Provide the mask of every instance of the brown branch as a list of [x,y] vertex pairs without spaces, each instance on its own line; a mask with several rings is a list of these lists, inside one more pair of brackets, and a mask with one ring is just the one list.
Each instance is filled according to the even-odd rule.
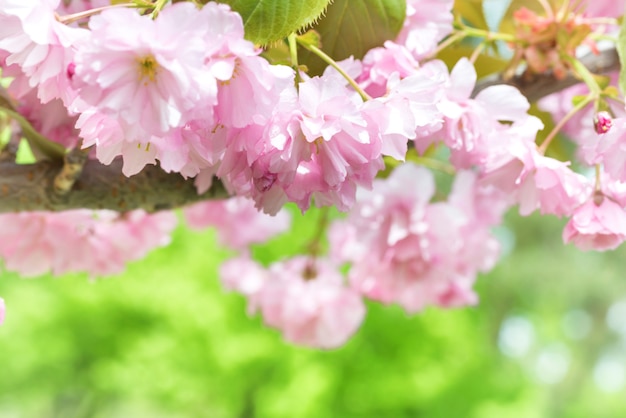
[[[0,213],[27,211],[58,211],[81,208],[126,211],[134,209],[143,209],[151,212],[183,206],[197,201],[227,198],[228,194],[221,183],[216,179],[212,187],[206,194],[198,195],[192,179],[185,180],[178,174],[170,174],[163,172],[159,166],[148,166],[138,174],[129,178],[122,175],[120,160],[106,167],[96,161],[87,161],[81,174],[67,193],[54,192],[54,179],[62,172],[63,162],[44,161],[29,165],[21,165],[0,158]],[[505,82],[499,75],[485,78],[479,81],[474,92],[474,96],[480,91],[489,86],[499,84],[509,84],[518,88],[532,102],[581,82],[573,77],[557,81],[552,75],[539,76],[530,82],[519,75]],[[581,60],[594,74],[605,74],[620,68],[619,60],[615,49],[604,51],[598,55],[588,55]]]
[[35,164],[21,165],[8,161],[0,161],[0,213],[27,211],[58,211],[81,208],[126,211],[136,209],[143,209],[151,212],[178,207],[202,200],[225,198],[229,195],[217,179],[210,190],[202,195],[198,195],[192,179],[186,180],[176,173],[167,174],[158,166],[148,166],[137,175],[127,178],[121,173],[121,161],[115,161],[108,167],[90,159],[84,166],[83,172],[69,193],[64,194],[54,193],[54,179],[62,169],[62,163],[43,161]]
[[[557,80],[552,74],[538,75],[529,80],[522,75],[518,75],[509,80],[503,80],[501,74],[496,74],[479,80],[472,95],[474,97],[481,91],[490,86],[502,84],[507,84],[518,88],[531,103],[535,102],[544,97],[563,90],[574,85],[581,83],[580,80],[571,75],[562,80]],[[620,62],[616,49],[609,49],[600,52],[598,55],[591,53],[581,58],[581,62],[594,74],[606,74],[620,69]]]

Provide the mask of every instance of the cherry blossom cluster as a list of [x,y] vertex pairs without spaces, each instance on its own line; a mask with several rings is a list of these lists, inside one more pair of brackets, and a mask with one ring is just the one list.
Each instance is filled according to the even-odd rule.
[[[540,119],[530,114],[530,103],[515,87],[494,85],[476,93],[477,72],[471,60],[462,57],[450,70],[445,62],[433,58],[441,41],[453,32],[452,0],[407,0],[407,17],[398,38],[370,51],[360,60],[350,58],[314,77],[286,65],[272,65],[261,56],[261,49],[245,39],[242,18],[226,6],[212,1],[200,8],[188,1],[166,5],[156,17],[123,7],[112,7],[76,23],[69,15],[110,4],[106,1],[2,0],[0,10],[0,69],[13,80],[7,89],[19,112],[40,134],[66,148],[84,147],[103,165],[121,157],[125,176],[137,175],[147,164],[158,164],[163,170],[194,179],[199,193],[207,191],[217,177],[234,197],[226,201],[201,203],[184,210],[190,227],[216,227],[221,243],[240,252],[221,267],[223,285],[246,296],[250,313],[260,313],[267,325],[281,330],[289,342],[323,348],[340,346],[357,330],[365,315],[364,298],[399,305],[411,314],[431,305],[447,307],[477,303],[473,285],[478,274],[490,270],[498,260],[499,244],[490,231],[514,205],[523,216],[538,212],[570,218],[562,238],[585,250],[613,250],[626,239],[626,112],[622,100],[600,109],[591,103],[573,117],[569,114],[574,97],[590,93],[584,84],[543,99],[539,105],[559,119],[569,118],[562,131],[578,144],[578,162],[561,161],[546,154],[552,135],[538,145],[535,138],[544,127]],[[0,215],[0,253],[6,268],[27,275],[84,271],[97,275],[119,272],[125,262],[142,257],[149,249],[166,243],[175,223],[175,215],[77,210],[58,214],[32,213]],[[290,202],[304,212],[312,206],[334,206],[348,214],[329,227],[329,255],[313,252],[264,266],[252,259],[248,247],[289,229],[289,216],[281,209]],[[616,27],[599,25],[587,17],[623,15],[625,5],[610,0],[590,2],[587,14],[571,19],[599,32],[613,33]],[[437,194],[432,172],[424,167],[435,164],[445,172],[456,174],[448,196]],[[532,68],[568,68],[541,61],[532,47],[519,57],[533,57]],[[533,15],[521,13],[525,24],[535,24]],[[397,168],[381,177],[387,163]],[[4,317],[4,302],[0,298],[0,324]]]
[[123,271],[127,262],[143,258],[153,248],[169,244],[171,233],[178,222],[175,214],[168,212],[149,214],[140,210],[123,213],[109,211],[73,210],[58,213],[36,212],[25,212],[0,215],[0,257],[5,260],[5,267],[10,270],[17,271],[23,276],[36,276],[50,272],[57,275],[73,272],[87,272],[95,276],[117,274]]
[[416,312],[429,305],[449,307],[476,303],[477,298],[472,289],[477,273],[490,270],[498,259],[499,243],[490,233],[490,227],[499,222],[504,206],[490,206],[492,198],[485,189],[479,191],[475,175],[470,171],[459,172],[447,201],[431,202],[435,192],[435,184],[432,172],[422,167],[406,164],[397,168],[386,180],[377,180],[372,191],[360,190],[358,204],[345,221],[336,221],[330,232],[331,254],[338,264],[351,263],[348,278],[351,286],[369,298],[387,303],[396,302],[409,312]]

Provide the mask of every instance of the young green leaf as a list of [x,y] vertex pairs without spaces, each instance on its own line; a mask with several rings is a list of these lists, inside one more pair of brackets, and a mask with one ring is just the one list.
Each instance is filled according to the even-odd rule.
[[241,15],[244,23],[245,35],[247,39],[257,44],[266,45],[286,37],[291,33],[299,31],[306,28],[315,22],[322,14],[332,0],[219,0],[220,3],[228,4],[235,11]]
[[[340,60],[350,57],[361,58],[370,49],[382,45],[385,41],[395,39],[402,27],[406,14],[406,0],[334,0],[323,17],[313,28],[321,35],[322,48],[324,52],[336,60]],[[307,65],[311,74],[320,74],[326,66],[324,62],[309,52],[303,51],[299,58],[301,63]]]

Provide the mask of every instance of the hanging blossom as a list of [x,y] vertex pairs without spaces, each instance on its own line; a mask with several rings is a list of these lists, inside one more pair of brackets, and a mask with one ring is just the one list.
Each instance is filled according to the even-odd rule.
[[492,222],[498,222],[505,207],[498,202],[494,203],[488,193],[477,189],[475,176],[469,172],[460,173],[448,202],[429,203],[435,191],[433,175],[427,169],[404,163],[385,180],[377,180],[372,191],[360,191],[358,203],[345,221],[336,221],[330,231],[331,253],[338,263],[350,263],[349,279],[352,286],[367,297],[387,303],[398,303],[409,312],[416,312],[428,305],[457,306],[476,303],[477,298],[472,288],[477,273],[486,271],[493,267],[498,255],[498,242],[488,233]]
[[221,244],[237,250],[245,250],[250,244],[267,242],[271,238],[288,230],[291,223],[291,215],[285,210],[280,211],[274,217],[258,211],[255,207],[254,202],[243,197],[234,197],[226,200],[201,202],[184,208],[184,214],[189,226],[194,229],[202,229],[210,226],[216,229]]
[[377,127],[369,124],[362,111],[363,102],[357,93],[347,87],[344,79],[330,72],[326,72],[320,77],[314,77],[301,82],[298,90],[284,90],[280,104],[264,127],[239,132],[236,145],[228,148],[216,174],[226,181],[226,185],[238,194],[251,196],[265,212],[274,213],[287,201],[295,202],[304,212],[313,202],[318,206],[335,205],[341,210],[347,210],[353,205],[357,186],[369,187],[377,172],[383,168],[381,153],[382,144]]
[[[233,130],[244,129],[251,124],[263,124],[277,101],[282,85],[277,87],[276,74],[286,72],[277,70],[258,55],[260,51],[244,38],[242,18],[225,5],[210,3],[199,10],[191,3],[176,3],[163,9],[156,20],[127,9],[110,9],[89,20],[90,36],[80,47],[75,58],[72,79],[78,95],[70,110],[81,114],[78,121],[85,147],[95,145],[99,160],[108,165],[118,154],[124,157],[123,173],[134,175],[147,164],[152,164],[159,160],[164,170],[180,172],[187,176],[195,176],[203,169],[212,167],[221,159],[224,149],[211,144],[217,131],[233,135]],[[180,31],[180,21],[186,22],[187,31]],[[226,147],[231,138],[227,137],[220,142]]]
[[[17,111],[28,120],[35,130],[46,138],[62,145],[66,148],[73,148],[80,145],[81,141],[79,136],[79,132],[75,127],[77,116],[68,115],[68,111],[60,99],[54,99],[44,104],[36,97],[37,91],[31,88],[30,92],[22,96],[17,103]],[[8,88],[11,93],[14,82]]]
[[438,42],[452,32],[453,15],[452,14],[453,0],[408,0],[406,16],[402,29],[395,41],[395,42],[404,46],[413,53],[416,58],[420,59],[425,57],[436,49]]
[[575,208],[581,204],[589,193],[591,186],[587,178],[571,170],[568,162],[564,162],[542,155],[537,148],[534,139],[542,124],[537,118],[529,117],[521,123],[514,123],[506,129],[506,135],[498,136],[498,141],[493,141],[486,159],[481,169],[481,184],[495,187],[514,204],[519,204],[520,215],[526,216],[539,209],[542,214],[551,214],[559,216],[569,216]]
[[221,278],[226,288],[243,293],[248,298],[250,314],[260,311],[266,325],[282,330],[285,339],[291,343],[320,348],[335,348],[344,344],[356,331],[363,320],[366,310],[361,298],[355,291],[344,285],[343,277],[329,260],[317,259],[313,262],[310,258],[302,256],[274,263],[266,269],[244,255],[224,262],[220,269]]
[[562,235],[564,243],[572,243],[581,250],[586,251],[592,250],[599,251],[613,250],[626,240],[626,182],[614,178],[606,171],[601,170],[596,174],[600,174],[600,189],[588,193],[583,203],[574,210],[572,215],[565,227]]
[[443,117],[441,129],[431,133],[415,143],[417,149],[423,152],[433,144],[444,143],[451,151],[450,161],[458,168],[465,169],[483,164],[495,142],[499,142],[500,137],[508,135],[507,131],[510,123],[520,123],[529,118],[528,112],[530,105],[525,97],[514,87],[502,85],[488,87],[477,94],[475,98],[471,98],[477,79],[476,71],[472,63],[466,58],[461,58],[449,74],[444,63],[440,61],[429,62],[423,69],[445,75],[445,81],[442,87],[444,97],[436,104]]
[[57,213],[39,212],[26,212],[0,215],[0,258],[4,259],[5,268],[25,276],[36,276],[50,272],[56,275],[72,272],[86,272],[92,275],[108,275],[122,272],[127,262],[145,257],[149,250],[170,243],[170,235],[177,223],[176,216],[170,212],[151,214],[138,210],[121,214],[111,211],[94,211],[81,209]]
[[602,164],[604,169],[613,179],[626,182],[626,116],[612,120],[612,127],[606,133],[600,134],[589,132],[588,138],[585,142],[586,146],[584,150],[586,161],[590,164]]
[[55,12],[61,0],[5,0],[0,11],[0,50],[4,50],[9,55],[6,59],[6,65],[16,64],[27,78],[30,87],[37,88],[37,94],[40,100],[45,103],[56,98],[60,98],[67,104],[74,98],[74,92],[67,74],[67,69],[73,59],[78,44],[88,36],[88,31],[81,28],[67,26],[59,22],[56,18]]
[[[614,153],[605,154],[607,149],[612,147],[604,144],[605,138],[614,143],[614,139],[619,130],[616,126],[607,132],[612,136],[598,135],[595,126],[597,112],[592,103],[576,113],[566,122],[561,131],[570,139],[577,144],[576,155],[577,159],[589,165],[597,164],[603,160],[603,155],[609,155]],[[581,83],[548,96],[537,102],[540,108],[551,113],[554,120],[559,122],[573,108],[572,104],[576,97],[590,94],[587,84]],[[610,107],[610,113],[614,116],[613,123],[619,125],[621,120],[626,118],[626,111],[623,106],[614,105]],[[618,70],[608,74],[611,80],[611,84],[617,84],[619,75]],[[619,155],[611,155],[612,158]]]
[[439,109],[439,104],[443,98],[443,90],[447,69],[429,66],[415,69],[403,77],[398,73],[391,73],[386,85],[386,94],[368,101],[363,108],[364,112],[371,121],[373,125],[378,127],[383,144],[381,152],[403,162],[407,151],[408,140],[412,140],[417,148],[423,142],[422,138],[429,136],[441,129],[444,117]]

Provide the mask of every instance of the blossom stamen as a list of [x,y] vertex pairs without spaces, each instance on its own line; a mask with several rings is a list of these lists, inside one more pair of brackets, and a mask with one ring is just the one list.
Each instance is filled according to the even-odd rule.
[[158,73],[159,65],[154,56],[148,55],[138,59],[139,69],[139,79],[143,81],[145,86],[150,82],[154,82]]

